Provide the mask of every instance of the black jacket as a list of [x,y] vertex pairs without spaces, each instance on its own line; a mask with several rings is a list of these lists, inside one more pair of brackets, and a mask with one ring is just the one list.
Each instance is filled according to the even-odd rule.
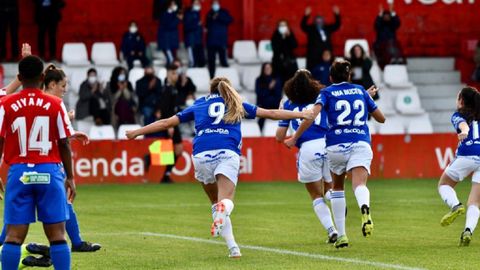
[[64,0],[49,0],[51,1],[51,5],[47,8],[42,6],[43,0],[32,0],[34,1],[35,11],[35,21],[38,23],[43,23],[47,21],[52,22],[60,22],[62,18],[61,13],[61,9],[65,7],[66,4]]
[[178,91],[176,87],[169,84],[168,84],[166,80],[165,81],[164,86],[163,88],[161,97],[158,108],[160,110],[161,114],[161,119],[165,119],[174,116],[178,111],[177,101]]
[[162,93],[162,84],[159,78],[155,77],[155,83],[154,88],[149,90],[150,78],[144,76],[136,82],[136,93],[139,100],[139,108],[147,107],[156,108],[160,101]]
[[295,73],[298,68],[294,51],[298,44],[295,35],[291,31],[289,36],[283,37],[277,29],[272,36],[271,41],[272,48],[273,52],[272,64],[273,70],[277,76],[279,76],[284,83],[288,79]]

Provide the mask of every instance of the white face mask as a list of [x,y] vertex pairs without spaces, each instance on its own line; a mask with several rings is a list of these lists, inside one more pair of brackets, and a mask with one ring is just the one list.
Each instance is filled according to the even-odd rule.
[[192,10],[195,11],[200,11],[201,9],[201,5],[197,4],[195,4],[194,6],[193,4]]
[[282,35],[287,33],[288,31],[288,27],[284,25],[282,25],[278,27],[278,30]]
[[129,32],[132,33],[136,33],[138,31],[138,27],[136,26],[130,26],[129,28]]
[[191,106],[194,104],[195,100],[193,99],[187,99],[186,102],[186,106],[190,107]]
[[95,76],[89,76],[88,78],[88,82],[91,84],[95,84],[97,81],[97,77]]
[[176,12],[178,9],[178,7],[179,6],[175,5],[170,8],[171,12]]
[[126,75],[124,74],[120,74],[117,79],[118,79],[118,81],[122,82],[126,80]]
[[220,4],[219,3],[215,3],[212,5],[212,9],[215,11],[219,11],[220,9]]

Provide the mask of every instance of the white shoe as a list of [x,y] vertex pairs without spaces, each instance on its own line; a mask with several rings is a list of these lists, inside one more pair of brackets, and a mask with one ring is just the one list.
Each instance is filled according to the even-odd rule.
[[227,215],[224,204],[222,202],[218,202],[216,206],[216,211],[213,220],[214,220],[211,227],[211,236],[216,237],[220,236],[223,229],[225,225]]
[[240,248],[237,246],[230,248],[229,251],[229,258],[240,258],[242,255],[240,251]]

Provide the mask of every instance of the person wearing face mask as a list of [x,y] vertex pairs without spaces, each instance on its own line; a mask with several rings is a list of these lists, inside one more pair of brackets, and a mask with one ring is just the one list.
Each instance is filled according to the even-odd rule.
[[389,10],[384,10],[382,5],[379,6],[379,14],[376,18],[375,23],[376,39],[373,45],[373,48],[379,65],[382,70],[388,64],[405,64],[405,60],[400,43],[397,41],[396,33],[399,28],[401,23],[399,18],[394,9],[393,2],[389,6]]
[[[169,0],[153,0],[153,19],[155,20],[159,20],[161,16],[168,8],[168,4]],[[183,5],[182,0],[175,0],[175,1],[180,11],[183,7]]]
[[167,62],[167,66],[171,64],[176,57],[176,52],[179,47],[179,31],[178,27],[183,19],[183,14],[178,10],[178,6],[174,0],[167,1],[168,4],[168,9],[161,14],[157,37],[157,46],[158,50],[162,50],[166,56]]
[[203,38],[203,28],[200,11],[201,9],[201,4],[200,0],[193,0],[191,8],[185,12],[184,23],[184,37],[185,45],[188,51],[189,63],[189,67],[205,67],[205,56]]
[[276,76],[280,78],[280,84],[283,86],[284,83],[293,76],[298,68],[294,51],[298,44],[296,38],[294,34],[289,27],[287,20],[282,20],[278,22],[278,26],[272,36],[271,41],[273,53],[272,63],[273,71]]
[[320,63],[322,56],[323,51],[327,49],[333,51],[331,39],[331,34],[339,29],[341,25],[341,21],[340,10],[337,6],[334,6],[333,9],[335,20],[333,24],[325,24],[323,16],[316,16],[313,22],[309,24],[308,22],[310,19],[312,11],[312,7],[307,7],[305,10],[305,14],[301,22],[301,28],[303,32],[307,35],[307,53],[306,57],[307,65],[307,69],[311,71],[314,67]]
[[187,99],[194,99],[196,90],[196,86],[193,82],[190,77],[187,76],[186,70],[183,66],[182,62],[178,58],[172,63],[177,67],[178,79],[176,83],[176,88],[178,92],[176,104],[182,111],[187,105]]
[[78,120],[83,120],[88,117],[93,116],[91,108],[92,104],[91,100],[93,99],[96,92],[102,88],[101,84],[98,82],[97,73],[95,69],[92,68],[87,71],[87,76],[86,80],[82,82],[80,86],[79,93],[79,98],[76,105],[76,113],[75,118]]
[[139,32],[137,23],[135,21],[131,21],[129,25],[128,31],[124,33],[122,40],[121,47],[121,51],[124,59],[126,60],[129,70],[133,68],[133,64],[136,59],[140,60],[143,67],[148,66],[149,62],[146,56],[146,48],[145,41],[143,37]]
[[162,94],[162,83],[160,79],[155,76],[155,71],[153,67],[150,66],[145,68],[144,75],[141,79],[136,82],[136,92],[139,102],[139,110],[143,118],[144,124],[147,125],[155,121],[155,111],[159,104],[160,99]]
[[233,21],[233,19],[229,12],[225,9],[221,7],[219,0],[214,0],[212,4],[212,9],[208,12],[206,20],[207,36],[207,44],[208,64],[208,68],[210,73],[210,77],[212,78],[215,76],[216,58],[217,53],[220,59],[220,63],[222,67],[228,67],[227,57],[228,27]]
[[[113,69],[110,80],[107,84],[106,88],[109,93],[108,93],[112,98],[112,106],[110,107],[112,110],[110,115],[114,116],[111,122],[115,127],[117,124],[118,117],[115,111],[116,105],[119,98],[125,97],[129,100],[134,97],[133,86],[128,80],[128,72],[123,66],[119,66]],[[126,116],[129,113],[125,113]]]

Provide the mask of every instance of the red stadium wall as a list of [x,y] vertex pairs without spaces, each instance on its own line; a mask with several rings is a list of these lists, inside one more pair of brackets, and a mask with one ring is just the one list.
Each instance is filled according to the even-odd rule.
[[[453,158],[457,140],[454,134],[438,134],[436,135],[423,135],[373,136],[374,159],[372,165],[372,178],[394,179],[399,178],[438,178],[449,163]],[[86,146],[74,144],[74,165],[76,180],[79,184],[118,183],[133,183],[158,182],[165,167],[153,166],[145,173],[144,158],[149,152],[148,147],[154,140],[141,140],[139,141],[95,141]],[[240,168],[240,181],[296,181],[296,151],[287,149],[283,144],[278,143],[272,138],[252,138],[244,140]],[[190,142],[185,141],[185,151],[174,169],[173,179],[178,182],[194,182],[193,165],[191,155],[192,146]],[[0,175],[5,179],[7,168],[3,166]]]
[[[279,19],[288,18],[302,46],[297,53],[302,54],[305,43],[305,37],[298,27],[306,5],[311,5],[316,13],[324,15],[329,22],[333,19],[331,8],[335,3],[340,7],[343,17],[342,29],[334,35],[335,53],[340,55],[346,38],[367,38],[371,43],[374,39],[373,22],[378,12],[378,5],[386,1],[328,0],[321,1],[315,0],[241,0],[223,0],[222,5],[230,10],[235,20],[230,32],[230,43],[238,39],[269,39]],[[414,56],[462,56],[462,47],[469,40],[480,38],[480,0],[396,0],[395,8],[402,20],[402,26],[398,34],[407,55]],[[89,45],[96,41],[113,41],[118,44],[130,20],[136,20],[148,40],[155,41],[157,25],[152,18],[152,0],[104,0],[92,1],[76,0],[67,2],[67,6],[63,11],[63,20],[59,32],[59,44],[66,42],[81,41]],[[19,0],[21,9],[21,40],[36,44],[36,27],[33,19],[32,0]],[[204,0],[206,4],[210,5],[211,0]]]

